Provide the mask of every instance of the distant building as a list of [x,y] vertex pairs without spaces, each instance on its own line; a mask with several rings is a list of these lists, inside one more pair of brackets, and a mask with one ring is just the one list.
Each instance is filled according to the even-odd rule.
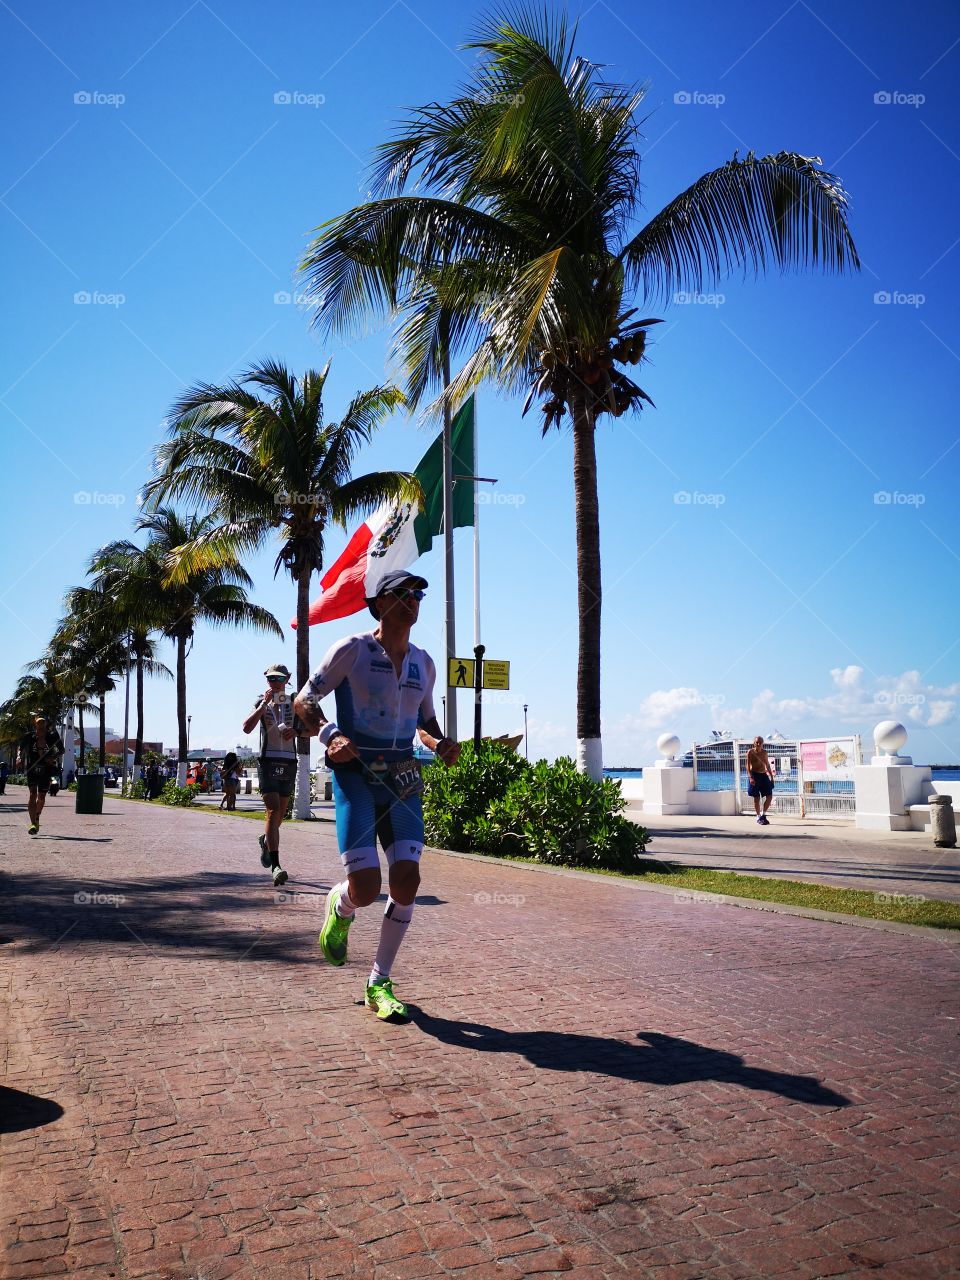
[[[106,752],[109,754],[122,755],[123,749],[123,738],[108,738],[106,744]],[[143,752],[154,752],[158,754],[163,754],[163,742],[153,742],[143,741]],[[135,748],[135,739],[131,738],[128,741],[128,752],[133,752]]]
[[[95,723],[93,727],[90,727],[88,718],[84,725],[84,741],[88,747],[99,748],[100,737],[99,736],[99,725]],[[108,740],[117,738],[117,730],[108,727],[105,731],[106,737]],[[79,726],[78,719],[75,718],[75,722],[74,727],[77,737],[79,737]]]

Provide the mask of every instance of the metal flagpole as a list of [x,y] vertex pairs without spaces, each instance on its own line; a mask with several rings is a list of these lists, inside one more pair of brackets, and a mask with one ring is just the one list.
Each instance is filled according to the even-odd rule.
[[[449,399],[445,394],[443,406],[443,513],[445,580],[445,631],[446,665],[445,682],[447,689],[447,722],[446,737],[458,741],[456,689],[449,684],[451,661],[456,655],[455,620],[453,518],[452,423],[452,415]],[[448,390],[451,380],[449,350],[449,324],[445,328],[443,357],[444,391]]]
[[125,794],[127,783],[129,724],[130,682],[130,639],[128,635],[128,648],[126,670],[125,693],[124,730],[123,755],[123,765],[121,789],[121,794]]
[[474,590],[474,647],[479,646],[481,642],[480,601],[480,562],[478,486],[479,482],[477,402],[476,393],[474,393],[473,426],[473,464],[474,482],[473,486],[474,508],[474,535],[473,548]]
[[473,542],[474,596],[474,638],[475,674],[474,741],[475,749],[479,749],[481,734],[481,711],[483,658],[484,648],[480,639],[479,548],[479,505],[477,501],[478,487],[478,441],[476,407],[476,397],[474,394],[473,423],[473,457],[472,461],[474,477],[473,491],[474,501],[474,537]]

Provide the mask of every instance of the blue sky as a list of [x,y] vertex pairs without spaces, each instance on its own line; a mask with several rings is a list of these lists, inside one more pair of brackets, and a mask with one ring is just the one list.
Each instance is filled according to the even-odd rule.
[[[709,296],[655,308],[665,319],[641,379],[658,408],[598,429],[603,573],[603,712],[606,763],[649,762],[658,733],[673,729],[687,742],[718,726],[745,734],[870,732],[878,719],[903,719],[918,762],[960,758],[956,516],[960,342],[956,322],[960,148],[955,87],[960,57],[960,10],[929,1],[904,12],[891,2],[642,5],[583,3],[578,48],[620,81],[648,81],[642,175],[645,218],[737,150],[818,155],[845,180],[862,273],[726,279]],[[268,354],[299,370],[333,359],[327,414],[336,418],[356,389],[383,381],[386,341],[380,333],[348,346],[319,341],[290,295],[295,267],[312,227],[363,198],[366,161],[405,107],[450,95],[469,73],[473,55],[457,48],[485,6],[425,0],[326,6],[286,0],[268,12],[250,0],[65,5],[14,0],[0,9],[0,34],[10,59],[0,92],[10,129],[4,143],[0,213],[8,329],[0,361],[0,398],[6,461],[0,480],[5,559],[0,697],[49,640],[65,590],[80,582],[98,545],[129,534],[166,409],[186,383],[223,380]],[[528,702],[531,755],[575,749],[576,610],[571,437],[520,419],[518,403],[488,391],[480,395],[480,471],[499,480],[482,517],[483,637],[489,656],[512,660],[511,693],[488,698],[485,728],[518,731]],[[193,745],[234,745],[265,665],[295,650],[251,633],[199,631],[187,667]],[[385,428],[363,466],[412,468],[430,442],[423,430],[399,417]],[[432,583],[416,639],[438,655],[442,650],[442,567],[437,549],[420,564]],[[286,624],[293,612],[292,585],[272,577],[273,550],[251,563],[256,598]],[[458,649],[472,651],[471,534],[458,530]],[[147,694],[147,737],[175,741],[174,686],[154,683]],[[313,654],[357,627],[348,620],[312,631]],[[120,700],[110,699],[108,723],[122,724]],[[347,536],[332,535],[331,559]]]

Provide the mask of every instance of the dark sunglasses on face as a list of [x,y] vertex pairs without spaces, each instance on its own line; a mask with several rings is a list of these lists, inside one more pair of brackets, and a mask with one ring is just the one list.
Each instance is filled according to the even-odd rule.
[[272,683],[277,682],[282,683],[286,683],[287,678],[282,676],[268,676],[268,682]]
[[425,591],[421,589],[397,588],[388,592],[401,600],[413,599],[417,601],[422,601],[425,595]]

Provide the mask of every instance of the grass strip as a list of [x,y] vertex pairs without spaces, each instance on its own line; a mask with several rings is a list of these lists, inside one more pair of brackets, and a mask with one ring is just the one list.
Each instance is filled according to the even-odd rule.
[[[717,894],[913,925],[952,930],[960,929],[960,904],[921,895],[882,891],[873,892],[840,888],[816,883],[743,874],[732,870],[719,870],[644,858],[644,871],[636,873],[600,868],[594,865],[568,865],[571,870],[622,879],[651,882],[675,887],[679,895]],[[568,866],[530,858],[497,854],[499,860],[537,866]]]
[[731,897],[748,897],[760,902],[781,902],[786,906],[802,906],[818,911],[835,911],[839,915],[864,915],[873,920],[890,920],[897,924],[921,924],[930,929],[960,929],[960,902],[950,902],[920,893],[871,892],[854,888],[836,888],[831,885],[762,876],[745,876],[739,872],[650,860],[649,869],[639,873],[613,872],[594,867],[577,867],[578,872],[592,872],[598,876],[611,876],[674,886],[679,893],[724,893]]
[[874,892],[841,888],[811,882],[747,875],[732,871],[654,861],[649,871],[627,877],[672,886],[680,892],[719,894],[907,924],[946,929],[960,929],[960,904],[920,895],[883,891]]

